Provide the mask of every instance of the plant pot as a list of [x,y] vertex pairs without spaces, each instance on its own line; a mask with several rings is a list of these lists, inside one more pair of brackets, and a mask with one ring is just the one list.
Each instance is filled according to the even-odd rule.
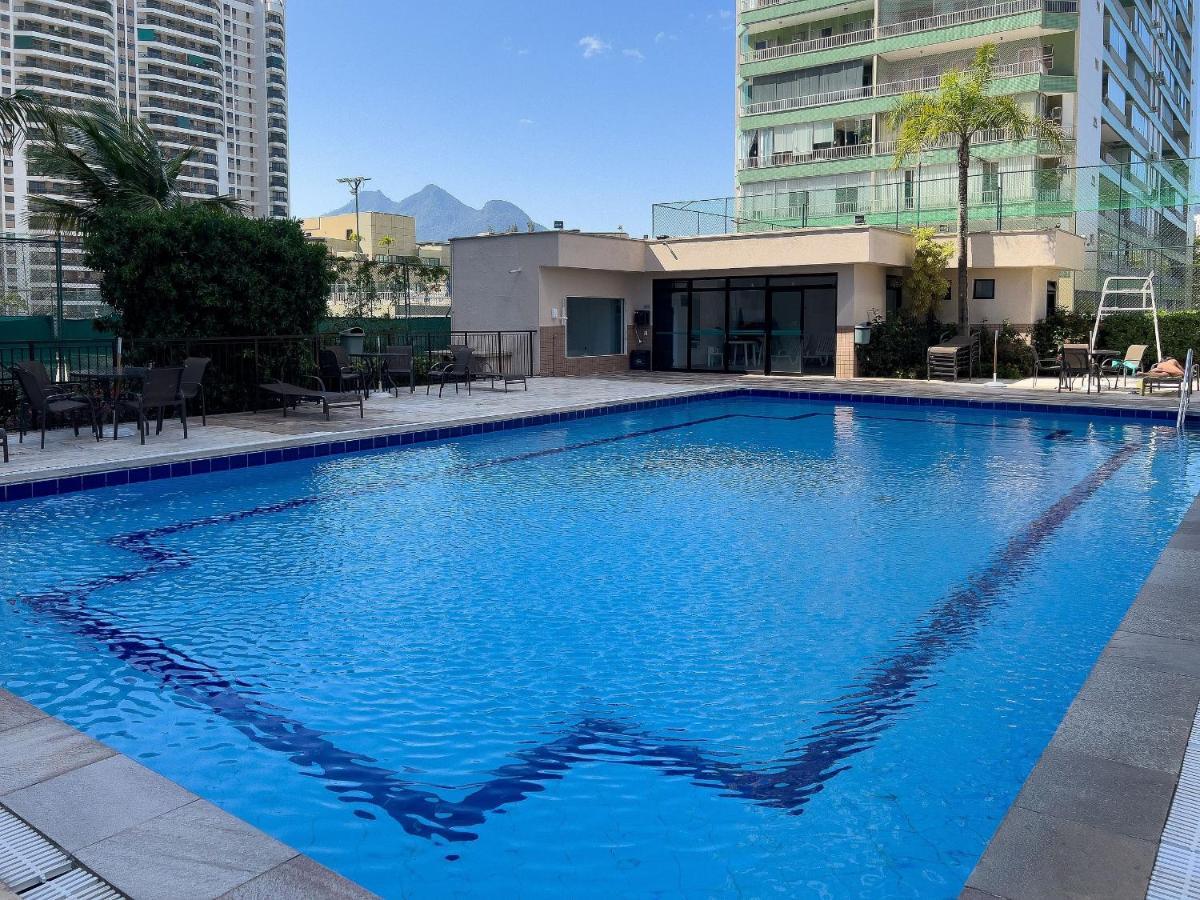
[[353,327],[340,332],[340,343],[343,349],[349,354],[360,354],[364,351],[365,335],[365,331],[361,328],[357,327]]

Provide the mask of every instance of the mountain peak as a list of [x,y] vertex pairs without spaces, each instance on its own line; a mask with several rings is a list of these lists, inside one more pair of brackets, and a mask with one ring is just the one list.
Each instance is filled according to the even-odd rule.
[[[419,191],[400,201],[393,201],[380,190],[362,191],[359,196],[359,207],[362,212],[377,212],[413,216],[416,220],[417,240],[421,242],[444,241],[454,237],[470,236],[490,231],[503,232],[511,230],[514,226],[520,231],[525,231],[532,220],[522,209],[509,201],[501,200],[490,200],[480,209],[474,209],[436,184],[428,184]],[[354,202],[350,202],[326,215],[339,215],[354,212]],[[535,230],[544,231],[545,227],[534,223]]]

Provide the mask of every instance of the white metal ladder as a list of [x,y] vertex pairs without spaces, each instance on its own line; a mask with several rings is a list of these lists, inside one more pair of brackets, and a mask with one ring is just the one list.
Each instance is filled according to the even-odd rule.
[[1177,419],[1177,427],[1180,431],[1184,430],[1189,409],[1192,392],[1192,374],[1195,358],[1194,349],[1189,349],[1186,358],[1184,379],[1180,387],[1180,398]]
[[1100,327],[1104,318],[1115,313],[1134,312],[1149,312],[1152,317],[1154,328],[1157,362],[1163,361],[1154,282],[1154,272],[1147,276],[1110,276],[1105,280],[1089,347],[1096,349]]

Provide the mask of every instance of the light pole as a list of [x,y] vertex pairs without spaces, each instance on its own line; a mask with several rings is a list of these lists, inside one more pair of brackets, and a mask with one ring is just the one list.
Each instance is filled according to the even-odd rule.
[[363,183],[373,179],[365,176],[352,176],[337,179],[338,183],[347,184],[354,199],[356,223],[355,228],[355,235],[357,240],[360,257],[362,254],[362,241],[360,223],[359,200],[359,192]]

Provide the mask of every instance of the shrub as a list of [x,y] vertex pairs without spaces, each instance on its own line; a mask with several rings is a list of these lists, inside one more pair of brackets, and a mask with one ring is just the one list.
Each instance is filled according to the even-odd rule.
[[[989,326],[982,329],[981,337],[980,374],[989,377],[994,372],[1002,379],[1022,379],[1030,376],[1032,367],[1032,352],[1029,342],[1006,321],[1000,326],[999,341],[995,340],[995,326]],[[995,350],[998,357],[999,366],[993,367],[993,354]]]
[[1032,339],[1039,356],[1045,357],[1049,356],[1065,343],[1087,343],[1090,339],[1091,330],[1094,323],[1094,317],[1083,313],[1057,308],[1053,314],[1033,326]]
[[[1102,325],[1099,342],[1102,347],[1124,352],[1129,345],[1144,344],[1149,347],[1146,358],[1149,363],[1155,360],[1155,342],[1153,322],[1148,314],[1134,313],[1123,313],[1106,317]],[[1163,356],[1176,358],[1181,362],[1185,359],[1188,349],[1193,349],[1200,353],[1200,310],[1181,310],[1159,313],[1159,324]]]
[[195,205],[148,212],[110,211],[102,213],[83,241],[88,265],[100,274],[101,295],[121,319],[121,332],[129,337],[147,339],[312,334],[324,310],[334,275],[326,246],[306,240],[296,221],[250,219],[216,214]]
[[915,319],[932,319],[936,314],[938,305],[947,297],[951,284],[946,274],[946,267],[954,253],[954,247],[948,243],[940,243],[934,240],[935,230],[931,228],[914,228],[913,232],[914,238],[914,257],[912,265],[904,279],[903,290],[905,301],[905,311]]
[[922,378],[926,376],[926,352],[928,347],[935,345],[948,332],[954,332],[954,325],[945,325],[927,317],[916,318],[908,315],[894,315],[889,320],[877,315],[873,320],[870,344],[856,348],[860,372],[865,377]]

